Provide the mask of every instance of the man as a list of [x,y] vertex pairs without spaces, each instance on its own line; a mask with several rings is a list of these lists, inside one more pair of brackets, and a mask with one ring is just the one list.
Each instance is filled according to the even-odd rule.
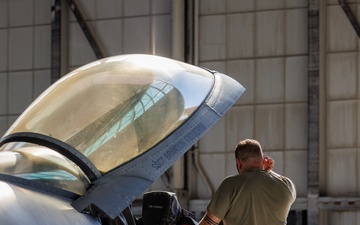
[[200,221],[199,225],[218,225],[222,220],[225,225],[273,225],[285,224],[290,208],[296,197],[296,192],[295,187],[291,180],[272,171],[275,162],[268,156],[263,156],[263,152],[259,142],[251,139],[247,139],[239,142],[235,149],[236,166],[239,174],[230,176],[224,179],[208,205],[206,214]]

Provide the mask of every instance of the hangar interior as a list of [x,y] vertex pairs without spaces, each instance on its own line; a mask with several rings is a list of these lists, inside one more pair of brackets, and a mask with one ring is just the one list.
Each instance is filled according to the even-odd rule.
[[123,54],[142,53],[163,56],[219,71],[234,78],[246,88],[246,92],[219,123],[214,126],[196,145],[152,186],[149,190],[167,190],[176,192],[183,206],[201,216],[210,197],[225,176],[236,173],[233,150],[238,141],[245,138],[253,138],[260,141],[266,154],[276,160],[275,171],[291,178],[297,187],[297,199],[289,215],[288,224],[321,224],[325,225],[360,224],[360,152],[360,97],[359,36],[360,0],[354,0],[66,0],[0,0],[0,130],[1,136],[34,99],[56,80],[76,68],[99,58]]

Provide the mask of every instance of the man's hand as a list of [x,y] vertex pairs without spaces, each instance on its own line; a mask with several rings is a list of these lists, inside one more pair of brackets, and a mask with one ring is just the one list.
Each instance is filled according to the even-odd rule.
[[270,171],[274,168],[275,164],[275,161],[271,158],[268,156],[264,156],[263,161],[264,170],[269,171]]

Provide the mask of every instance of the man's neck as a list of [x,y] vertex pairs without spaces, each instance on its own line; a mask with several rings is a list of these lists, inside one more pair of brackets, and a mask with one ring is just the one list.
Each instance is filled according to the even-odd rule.
[[250,164],[252,165],[247,165],[242,168],[240,172],[239,170],[239,174],[241,174],[247,171],[252,170],[262,170],[264,169],[262,163],[261,165],[257,164],[253,165],[255,164]]

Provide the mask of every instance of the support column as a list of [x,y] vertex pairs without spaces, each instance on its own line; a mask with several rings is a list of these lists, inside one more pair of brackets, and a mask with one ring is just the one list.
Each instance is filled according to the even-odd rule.
[[307,224],[311,225],[315,225],[319,224],[319,211],[317,206],[319,194],[319,4],[318,0],[309,0],[308,13],[308,56],[309,54],[308,63],[308,189],[307,212]]
[[60,69],[61,61],[60,57],[61,47],[61,0],[55,0],[53,5],[52,8],[52,13],[51,34],[51,83],[53,83],[60,78]]
[[51,83],[53,83],[59,79],[62,76],[68,73],[68,40],[68,26],[69,28],[68,8],[64,0],[55,0],[52,9],[51,37]]
[[60,68],[60,76],[63,76],[69,72],[69,22],[69,9],[67,6],[66,2],[63,0],[61,0],[61,35],[60,39],[61,43],[60,57],[61,61]]

